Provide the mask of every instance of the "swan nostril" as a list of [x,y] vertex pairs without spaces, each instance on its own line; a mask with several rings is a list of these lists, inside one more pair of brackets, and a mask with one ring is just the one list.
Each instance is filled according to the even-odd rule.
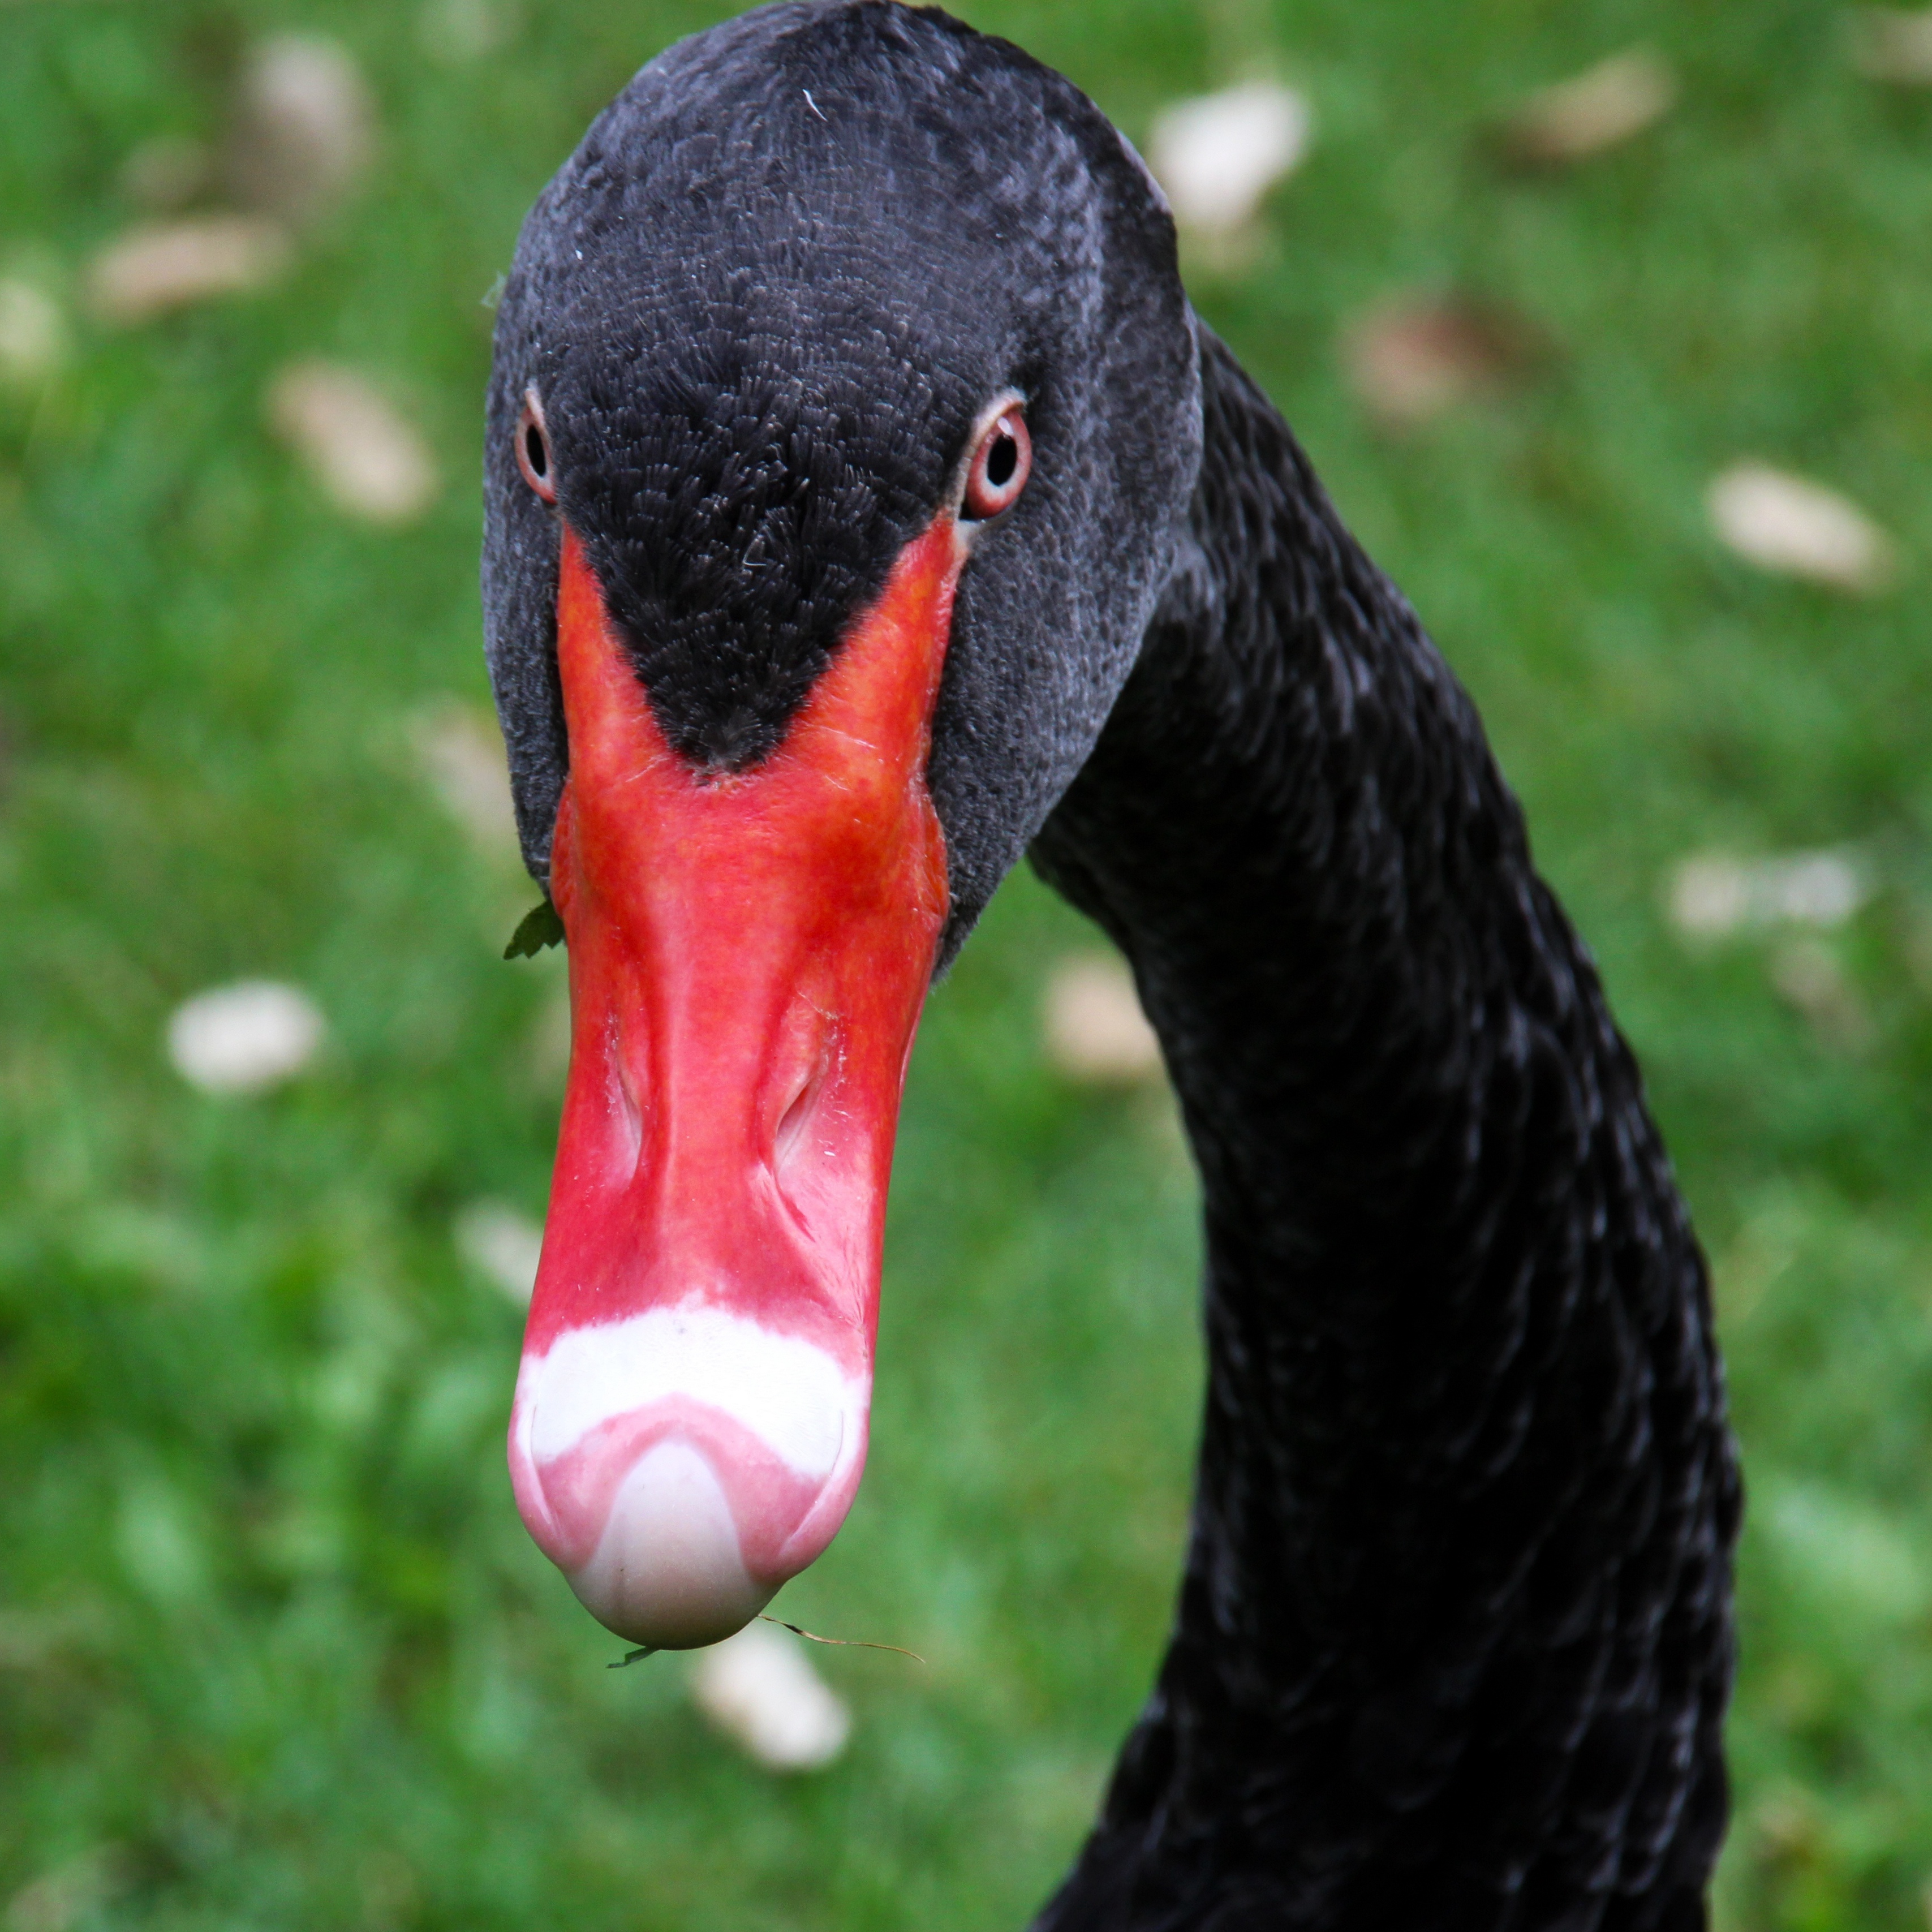
[[614,1014],[605,1024],[604,1041],[607,1065],[610,1118],[621,1129],[617,1142],[616,1162],[620,1177],[627,1178],[635,1173],[642,1160],[648,1104],[648,1081],[627,1052],[624,1030]]
[[841,1053],[839,1023],[808,994],[796,994],[772,1042],[770,1084],[766,1089],[766,1120],[770,1124],[768,1157],[770,1171],[795,1217],[803,1218],[794,1183],[804,1178],[800,1162],[809,1162],[818,1104]]
[[830,1055],[822,1055],[805,1070],[796,1092],[781,1114],[773,1137],[773,1168],[781,1177],[790,1165],[807,1136],[816,1102],[822,1092],[830,1064]]

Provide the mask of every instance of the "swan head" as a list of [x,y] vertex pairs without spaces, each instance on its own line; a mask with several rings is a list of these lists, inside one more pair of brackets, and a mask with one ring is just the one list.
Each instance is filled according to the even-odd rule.
[[573,1046],[549,1215],[510,1426],[510,1468],[523,1519],[596,1616],[639,1643],[686,1647],[728,1636],[826,1546],[850,1505],[866,1454],[884,1205],[901,1083],[926,990],[1093,750],[1181,547],[1202,436],[1196,348],[1164,202],[1132,151],[1078,91],[1013,48],[935,14],[869,0],[770,6],[673,47],[638,75],[542,194],[524,229],[497,317],[486,458],[485,628],[527,862],[556,906],[569,944]]

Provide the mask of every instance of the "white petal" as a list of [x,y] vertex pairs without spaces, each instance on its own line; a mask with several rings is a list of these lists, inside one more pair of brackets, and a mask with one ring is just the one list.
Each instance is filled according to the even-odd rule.
[[1708,938],[1788,925],[1827,929],[1845,923],[1868,901],[1876,886],[1868,862],[1856,849],[1839,848],[1798,851],[1748,860],[1715,852],[1692,856],[1680,863],[1672,876],[1666,900],[1672,922],[1688,938]]
[[1130,974],[1124,963],[1114,954],[1093,953],[1071,956],[1058,963],[1048,982],[1044,1003],[1043,1034],[1048,1058],[1060,1071],[1076,1080],[1101,1084],[1132,1084],[1157,1075],[1162,1066],[1159,1041],[1142,1010]]
[[1707,495],[1707,508],[1718,536],[1736,554],[1766,570],[1810,580],[1862,595],[1884,588],[1896,574],[1897,555],[1891,538],[1862,509],[1844,496],[1815,482],[1754,461],[1736,464],[1713,481]]
[[1553,164],[1580,160],[1622,144],[1648,128],[1671,108],[1678,88],[1674,71],[1654,52],[1639,47],[1607,58],[1570,80],[1550,87],[1531,97],[1511,118],[1506,130],[1508,146],[1520,160]]
[[272,981],[250,980],[212,989],[188,1000],[170,1017],[166,1034],[169,1056],[178,1071],[192,1084],[212,1094],[260,1091],[286,1081],[307,1066],[322,1042],[326,1029],[322,1014],[308,996],[296,987]]
[[1830,928],[1850,919],[1870,896],[1873,887],[1868,869],[1858,855],[1840,849],[1792,854],[1760,862],[1757,871],[1757,893],[1768,919]]
[[272,36],[251,51],[242,75],[237,134],[229,167],[236,193],[247,204],[295,221],[314,218],[340,202],[365,172],[374,154],[374,116],[370,93],[352,56],[341,44],[321,36],[292,34]]
[[494,50],[514,33],[520,24],[513,0],[424,0],[417,19],[418,40],[424,51],[434,58],[451,64],[472,61]]
[[1307,104],[1300,94],[1274,82],[1256,82],[1172,104],[1160,112],[1151,131],[1147,159],[1166,194],[1178,222],[1211,232],[1237,229],[1252,215],[1267,190],[1296,166],[1306,152],[1312,122]]
[[89,273],[89,290],[94,306],[106,319],[125,323],[137,322],[200,300],[258,289],[281,272],[290,259],[286,236],[277,224],[254,217],[218,214],[190,220],[136,228],[110,244],[95,256]]
[[1368,313],[1350,330],[1344,344],[1344,358],[1352,388],[1370,410],[1390,428],[1417,425],[1477,396],[1502,393],[1531,370],[1538,346],[1528,326],[1510,314],[1454,298],[1412,297],[1397,300]]
[[1844,1051],[1857,1052],[1870,1043],[1873,1030],[1870,1015],[1839,960],[1826,943],[1814,937],[1790,940],[1775,950],[1770,964],[1772,986],[1785,1001],[1809,1022],[1828,1044]]
[[465,1206],[456,1216],[452,1231],[458,1251],[517,1306],[527,1307],[533,1294],[542,1247],[543,1229],[538,1223],[502,1203],[482,1199]]
[[110,1845],[92,1850],[44,1872],[15,1892],[6,1904],[3,1921],[8,1932],[68,1932],[83,1922],[94,1919],[127,1882],[122,1853]]
[[52,297],[34,284],[21,279],[0,279],[0,380],[24,384],[38,381],[53,373],[64,358],[67,344],[66,332],[60,309]]
[[1748,922],[1751,912],[1750,882],[1744,863],[1723,855],[1702,855],[1682,861],[1672,877],[1668,896],[1668,910],[1672,922],[1687,938],[1718,938],[1739,929]]
[[399,523],[412,520],[426,510],[438,491],[439,480],[433,458],[420,434],[367,380],[352,369],[313,360],[285,368],[271,386],[268,401],[271,422],[340,509],[361,519],[378,523]]
[[464,829],[477,848],[484,854],[516,861],[520,856],[504,744],[494,716],[452,701],[428,712],[416,720],[414,736],[426,775],[448,812]]
[[823,1768],[838,1756],[849,1738],[851,1721],[848,1708],[814,1672],[796,1640],[761,1621],[701,1654],[694,1669],[692,1690],[700,1710],[715,1726],[767,1769],[799,1772]]
[[1919,86],[1932,84],[1932,10],[1904,10],[1891,8],[1864,8],[1856,10],[1851,20],[1851,56],[1855,68],[1869,79],[1898,85]]

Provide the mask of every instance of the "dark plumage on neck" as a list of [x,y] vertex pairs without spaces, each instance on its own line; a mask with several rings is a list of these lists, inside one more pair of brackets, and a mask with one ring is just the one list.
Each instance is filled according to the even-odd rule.
[[1208,1388],[1194,1526],[1174,1644],[1085,1855],[1043,1928],[1567,1930],[1698,1927],[1726,1810],[1719,1728],[1731,1673],[1729,1569],[1740,1502],[1702,1262],[1588,954],[1532,868],[1520,811],[1494,766],[1472,707],[1405,603],[1346,532],[1279,416],[1203,329],[1205,449],[1186,554],[1098,746],[1034,845],[1036,862],[1126,950],[1165,1047],[1205,1185]]

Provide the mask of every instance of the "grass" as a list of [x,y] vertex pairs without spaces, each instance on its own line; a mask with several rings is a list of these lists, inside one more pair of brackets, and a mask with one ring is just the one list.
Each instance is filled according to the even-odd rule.
[[[422,780],[413,733],[427,706],[480,701],[475,475],[490,286],[535,190],[633,67],[712,10],[661,0],[529,7],[498,46],[459,64],[430,58],[411,4],[12,0],[0,8],[0,272],[33,278],[66,307],[72,352],[51,381],[0,394],[0,894],[9,946],[0,1018],[0,1889],[10,1932],[86,1928],[1016,1928],[1064,1868],[1158,1658],[1184,1533],[1195,1390],[1193,1184],[1159,1106],[1072,1090],[1042,1064],[1035,1013],[1043,961],[1088,937],[1030,878],[1015,879],[930,1012],[908,1100],[890,1240],[872,1469],[847,1532],[780,1604],[810,1628],[910,1645],[932,1660],[814,1654],[858,1714],[848,1757],[816,1780],[774,1784],[700,1726],[672,1659],[626,1671],[517,1525],[500,1455],[518,1319],[452,1246],[452,1216],[482,1197],[541,1213],[556,1108],[556,962],[498,959],[529,890],[466,840]],[[1196,297],[1288,411],[1356,527],[1407,589],[1482,704],[1550,874],[1600,952],[1712,1254],[1754,1504],[1742,1564],[1744,1662],[1732,1737],[1739,1808],[1719,1902],[1731,1932],[1898,1932],[1924,1923],[1932,1821],[1932,658],[1922,601],[1931,549],[1932,102],[1858,81],[1832,6],[1390,0],[991,0],[968,11],[1070,71],[1137,135],[1162,99],[1273,63],[1312,94],[1320,139],[1244,268],[1201,267]],[[356,52],[381,101],[384,165],[276,290],[122,332],[88,321],[79,291],[90,251],[132,219],[118,170],[143,138],[218,134],[238,50],[286,25],[334,32]],[[1687,950],[1661,916],[1659,884],[1685,852],[1846,842],[1871,853],[1884,887],[1826,946],[1861,1027],[1822,1033],[1777,993],[1777,938]],[[1400,443],[1376,435],[1340,380],[1337,338],[1365,305],[1414,287],[1462,290],[1528,314],[1556,346],[1540,384]],[[371,369],[424,424],[453,483],[418,527],[374,533],[335,516],[265,430],[262,392],[286,360],[319,352]],[[1700,506],[1708,476],[1743,454],[1816,473],[1880,512],[1916,569],[1898,595],[1862,604],[1754,576],[1713,547]],[[1639,39],[1677,63],[1683,106],[1630,148],[1557,179],[1500,176],[1472,137],[1499,104]],[[320,1068],[277,1095],[224,1102],[185,1089],[159,1049],[168,1012],[207,984],[262,972],[310,987],[332,1025]]]

